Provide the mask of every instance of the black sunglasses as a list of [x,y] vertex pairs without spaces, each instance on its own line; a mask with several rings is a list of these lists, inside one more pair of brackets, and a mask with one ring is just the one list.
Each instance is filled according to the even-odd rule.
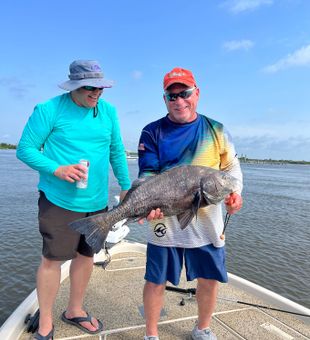
[[193,93],[193,91],[197,88],[195,87],[191,88],[190,88],[179,93],[166,93],[164,94],[168,101],[176,101],[178,97],[183,98],[181,99],[186,99],[190,97]]
[[91,86],[84,86],[82,87],[84,90],[91,91],[99,90],[102,91],[103,89],[104,88],[100,88]]

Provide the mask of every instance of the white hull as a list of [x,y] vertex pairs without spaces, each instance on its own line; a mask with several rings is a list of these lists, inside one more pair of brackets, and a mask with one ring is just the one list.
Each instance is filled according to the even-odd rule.
[[[249,293],[260,299],[266,303],[287,311],[309,315],[310,315],[310,311],[309,309],[294,302],[258,285],[237,276],[229,273],[229,284],[240,289],[245,292]],[[0,329],[0,340],[17,340],[25,329],[24,321],[27,314],[34,314],[38,307],[38,303],[35,289],[19,306],[6,321]],[[143,244],[125,241],[123,241],[109,249],[109,253],[113,256],[113,255],[126,252],[136,252],[145,254],[146,248]],[[61,277],[61,281],[65,280],[69,274],[69,268],[71,261],[68,261],[62,265]],[[95,255],[95,262],[104,261],[106,258],[105,252],[101,251],[99,254]],[[302,321],[310,325],[310,318],[299,316]]]

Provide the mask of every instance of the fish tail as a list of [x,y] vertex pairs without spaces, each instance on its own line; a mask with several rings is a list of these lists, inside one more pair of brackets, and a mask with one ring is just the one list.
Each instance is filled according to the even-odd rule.
[[95,253],[98,253],[102,248],[109,232],[111,228],[115,223],[112,219],[109,212],[103,213],[98,215],[90,216],[85,218],[79,219],[69,224],[70,228],[76,231],[85,236],[85,239],[88,245],[93,249]]

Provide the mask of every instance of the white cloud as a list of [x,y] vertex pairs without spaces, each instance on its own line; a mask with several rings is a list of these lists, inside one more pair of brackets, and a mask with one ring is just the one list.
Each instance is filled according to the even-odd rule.
[[227,0],[224,4],[224,6],[228,8],[232,13],[237,14],[241,12],[254,10],[264,5],[272,5],[274,1],[272,0]]
[[273,139],[279,140],[283,140],[292,139],[296,137],[310,140],[309,132],[310,128],[310,120],[295,120],[297,121],[277,122],[269,123],[267,124],[255,122],[251,123],[235,125],[231,126],[229,129],[233,136],[244,137],[244,138],[255,137],[262,137],[267,136]]
[[137,80],[142,78],[143,73],[142,72],[138,70],[134,70],[131,74],[132,77]]
[[309,134],[310,124],[310,120],[301,120],[297,121],[293,121],[273,123],[260,123],[256,122],[240,125],[232,125],[228,128],[231,134],[237,151],[239,155],[243,154],[250,158],[269,159],[285,159],[310,161],[310,138]]
[[238,137],[234,138],[234,143],[239,156],[245,155],[249,158],[268,159],[280,159],[302,161],[310,161],[310,138],[296,136],[292,138],[286,139],[285,138],[279,139],[268,134],[260,136],[256,136]]
[[254,46],[254,43],[250,40],[243,40],[235,41],[237,40],[233,40],[231,41],[227,41],[223,44],[223,48],[228,51],[243,50],[248,50]]
[[263,71],[269,73],[274,73],[279,71],[285,69],[292,67],[305,66],[310,66],[310,45],[307,45],[281,59],[275,63],[264,68]]
[[137,109],[135,110],[131,110],[126,112],[126,116],[129,115],[137,115],[141,113],[141,111]]
[[269,159],[280,159],[301,160],[310,161],[310,137],[308,132],[310,128],[310,120],[302,120],[294,122],[288,122],[268,124],[254,122],[241,125],[232,125],[228,128],[231,134],[237,151],[239,155],[243,154],[250,158]]
[[25,97],[29,91],[29,89],[35,87],[31,84],[26,84],[20,79],[16,77],[3,77],[1,78],[0,79],[0,87],[2,87],[6,89],[16,98],[21,99]]

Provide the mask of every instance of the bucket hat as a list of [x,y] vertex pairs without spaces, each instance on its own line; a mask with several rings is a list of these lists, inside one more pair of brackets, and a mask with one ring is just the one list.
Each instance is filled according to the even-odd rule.
[[69,69],[70,73],[68,76],[69,80],[57,85],[61,88],[68,91],[73,91],[81,87],[86,86],[91,86],[101,88],[111,88],[114,82],[110,80],[105,79],[103,72],[100,65],[98,61],[92,60],[76,60],[71,63]]

